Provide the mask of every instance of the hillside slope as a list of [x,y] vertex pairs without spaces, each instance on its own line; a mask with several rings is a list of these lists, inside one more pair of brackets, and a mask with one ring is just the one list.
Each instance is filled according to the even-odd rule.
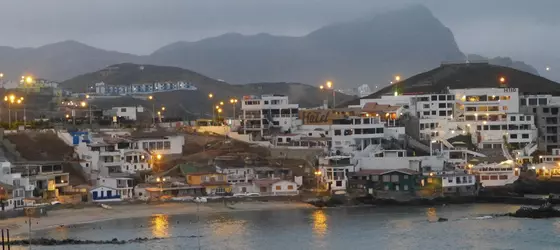
[[[192,71],[175,67],[130,64],[126,63],[111,66],[106,69],[82,75],[63,82],[61,86],[74,90],[84,90],[96,82],[104,82],[109,85],[161,81],[190,81],[199,89],[195,91],[178,91],[154,94],[156,110],[165,105],[168,116],[175,116],[179,117],[204,115],[211,116],[212,112],[211,108],[220,101],[225,101],[224,110],[230,117],[233,107],[228,101],[232,98],[240,99],[244,96],[249,95],[276,94],[289,96],[291,103],[298,103],[303,107],[319,106],[329,94],[314,86],[297,83],[278,82],[274,83],[257,83],[242,85],[234,85],[202,75]],[[98,101],[98,106],[134,105],[142,105],[146,107],[151,107],[153,103],[144,100],[127,97]],[[352,97],[337,93],[337,98],[340,102],[349,101]],[[208,93],[213,93],[214,97],[211,101],[208,97]],[[240,107],[240,102],[237,107],[238,112]]]
[[[393,95],[395,91],[401,94],[424,93],[436,93],[445,92],[447,88],[452,89],[477,88],[500,88],[500,78],[505,78],[505,87],[512,88],[518,88],[520,93],[529,94],[551,94],[560,95],[560,84],[542,77],[511,68],[483,63],[470,63],[468,64],[450,64],[444,65],[423,73],[415,75],[398,83],[387,86],[381,89],[375,93],[360,99],[378,98],[384,95]],[[340,105],[354,105],[359,104],[359,98],[352,101]]]

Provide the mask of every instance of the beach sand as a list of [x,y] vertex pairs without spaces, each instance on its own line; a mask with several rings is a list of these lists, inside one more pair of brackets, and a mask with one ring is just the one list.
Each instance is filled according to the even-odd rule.
[[[124,205],[115,205],[110,209],[106,209],[99,207],[90,207],[79,209],[69,209],[53,210],[49,211],[47,216],[39,218],[31,218],[32,224],[32,231],[41,230],[55,227],[97,222],[109,220],[142,217],[147,217],[159,214],[173,215],[182,214],[193,214],[197,212],[197,204],[193,203],[165,203],[156,205],[146,204]],[[224,206],[224,203],[204,203],[199,206],[199,213],[229,212],[267,210],[288,209],[307,209],[314,208],[313,206],[299,202],[240,202],[233,205]],[[9,228],[12,236],[27,235],[28,231],[27,217],[19,217],[0,221],[0,228]]]

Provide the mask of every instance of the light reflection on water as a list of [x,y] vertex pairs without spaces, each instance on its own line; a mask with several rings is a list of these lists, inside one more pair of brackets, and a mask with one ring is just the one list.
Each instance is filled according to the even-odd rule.
[[[473,217],[497,213],[508,212],[511,206],[484,204],[479,205],[451,205],[443,207],[422,207],[352,208],[305,210],[265,211],[252,211],[201,215],[200,224],[196,224],[196,216],[191,215],[175,216],[155,215],[149,218],[107,222],[67,229],[55,229],[36,233],[37,237],[57,235],[83,239],[129,239],[139,237],[169,237],[166,239],[138,244],[86,246],[81,245],[79,249],[145,250],[150,249],[197,249],[197,239],[182,236],[195,235],[198,227],[202,236],[201,241],[201,249],[208,250],[219,249],[270,250],[301,249],[334,250],[351,248],[352,250],[387,249],[395,250],[402,249],[558,249],[560,238],[556,237],[560,229],[560,220],[531,220],[502,217],[485,220],[478,220]],[[71,246],[54,247],[43,246],[34,248],[44,250],[59,249],[68,250],[77,248]],[[439,217],[449,218],[448,222],[430,222]],[[485,214],[476,214],[482,210]]]
[[312,215],[313,223],[313,231],[316,236],[320,238],[324,237],[328,229],[327,219],[327,215],[325,214],[324,210],[320,209],[313,211]]
[[157,214],[157,215],[152,216],[152,228],[151,226],[152,232],[152,237],[163,238],[165,238],[169,237],[169,220],[168,215],[161,214]]

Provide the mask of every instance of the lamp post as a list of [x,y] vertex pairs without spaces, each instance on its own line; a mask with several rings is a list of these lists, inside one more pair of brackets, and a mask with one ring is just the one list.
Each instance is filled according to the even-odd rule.
[[231,105],[232,103],[233,109],[233,117],[234,121],[236,119],[235,117],[236,105],[238,101],[237,99],[233,98],[231,99],[230,100]]
[[154,126],[155,124],[155,107],[154,98],[151,94],[148,98],[151,102],[152,100],[152,120]]
[[[214,120],[215,112],[214,114],[214,109],[212,106],[212,120]],[[210,100],[213,98],[213,94],[211,93],[210,94],[209,92],[208,97]]]

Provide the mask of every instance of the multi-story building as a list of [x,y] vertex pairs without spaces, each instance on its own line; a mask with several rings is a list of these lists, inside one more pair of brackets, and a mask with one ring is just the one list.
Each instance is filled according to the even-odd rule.
[[298,120],[299,104],[290,104],[287,96],[277,95],[263,95],[261,96],[244,96],[242,102],[242,113],[241,117],[242,121],[241,131],[245,134],[252,134],[262,138],[272,135],[275,129],[277,132],[286,132],[292,130],[299,124]]
[[410,114],[419,118],[419,124],[420,138],[430,140],[445,140],[460,134],[471,134],[474,143],[480,148],[495,147],[501,148],[505,142],[520,148],[536,140],[537,130],[534,124],[534,119],[532,115],[520,112],[518,88],[477,88],[475,89],[448,89],[446,94],[418,94],[386,96],[376,99],[364,99],[360,101],[362,106],[369,102],[407,106]]
[[144,112],[144,108],[142,106],[139,106],[135,107],[113,107],[109,110],[103,112],[105,116],[107,116],[114,117],[114,116],[123,118],[127,120],[131,120],[133,121],[137,120],[137,113],[141,113]]
[[550,153],[553,149],[560,148],[560,97],[548,95],[529,95],[520,97],[520,106],[522,112],[534,116],[534,124],[536,125],[538,132],[538,144],[539,150]]
[[29,183],[25,189],[26,191],[32,187],[34,187],[41,191],[46,192],[52,197],[56,197],[63,188],[69,186],[69,179],[70,181],[69,173],[63,171],[62,163],[58,162],[27,162],[29,163],[14,164],[11,169],[11,174],[19,174],[22,178],[27,178]]
[[381,143],[382,139],[399,138],[399,136],[404,134],[404,127],[398,127],[396,121],[401,114],[402,108],[397,106],[381,105],[374,103],[369,103],[362,108],[330,109],[303,110],[299,112],[303,124],[293,133],[311,137],[321,137],[330,138],[328,145],[332,152],[348,153],[357,150],[361,150],[370,145],[376,145]]

